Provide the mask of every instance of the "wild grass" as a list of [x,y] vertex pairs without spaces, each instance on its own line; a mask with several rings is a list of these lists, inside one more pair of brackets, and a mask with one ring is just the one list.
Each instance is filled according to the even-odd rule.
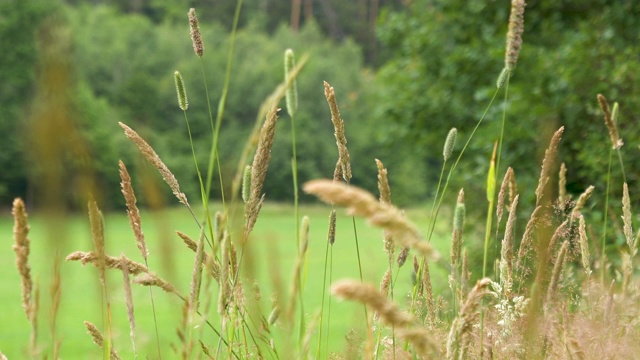
[[[387,167],[376,158],[377,174],[357,174],[378,177],[379,197],[350,183],[352,175],[346,135],[333,88],[325,81],[324,89],[335,130],[338,158],[333,176],[297,184],[297,151],[295,117],[298,102],[295,84],[305,60],[295,66],[292,50],[285,51],[285,78],[265,104],[238,168],[233,194],[224,194],[225,184],[221,174],[217,149],[233,57],[233,42],[242,0],[237,3],[225,80],[215,120],[209,105],[212,136],[206,180],[198,173],[203,209],[193,209],[172,173],[153,149],[133,128],[120,122],[125,134],[148,162],[154,166],[191,217],[175,234],[164,229],[154,234],[172,251],[182,251],[189,261],[161,266],[142,229],[143,214],[137,206],[131,178],[123,161],[118,166],[130,233],[117,235],[132,240],[124,248],[137,249],[144,263],[132,259],[131,252],[108,244],[107,223],[95,200],[88,203],[89,239],[67,254],[65,267],[84,272],[74,261],[97,269],[89,277],[93,284],[79,284],[55,261],[50,288],[50,339],[39,338],[39,284],[32,270],[30,225],[23,200],[13,201],[13,238],[23,306],[30,329],[23,350],[14,350],[14,356],[63,358],[65,339],[56,328],[59,307],[65,306],[61,283],[67,281],[89,294],[91,287],[101,295],[86,299],[92,311],[77,311],[90,318],[74,318],[68,326],[86,327],[86,342],[93,341],[101,350],[103,359],[117,359],[128,353],[133,357],[261,359],[328,358],[497,358],[564,358],[575,359],[630,358],[640,350],[640,290],[634,276],[639,233],[633,231],[633,210],[625,177],[620,185],[607,174],[607,200],[610,185],[623,187],[621,214],[626,245],[620,253],[606,258],[608,200],[605,204],[600,249],[588,238],[599,230],[585,220],[586,205],[595,188],[590,187],[573,203],[565,192],[567,165],[557,171],[564,127],[560,127],[547,142],[537,187],[531,194],[518,193],[515,172],[509,167],[497,192],[503,138],[508,135],[507,110],[509,85],[523,40],[524,0],[513,0],[503,68],[494,94],[444,179],[448,160],[453,156],[458,129],[453,128],[444,140],[443,164],[428,219],[412,221],[412,215],[393,205]],[[462,188],[450,214],[440,217],[446,192],[458,164],[500,91],[505,91],[501,128],[488,163],[486,183],[487,205],[484,238],[477,231],[464,235],[466,207]],[[263,190],[279,116],[278,105],[284,96],[291,124],[294,215],[285,227],[284,242],[270,241],[270,231],[256,231],[260,227],[275,226],[263,212],[266,196]],[[611,111],[603,95],[597,97],[612,141],[608,169],[615,149],[624,173],[620,136],[616,126],[618,105]],[[195,54],[202,59],[205,50],[193,8],[188,15]],[[179,72],[175,72],[178,106],[183,110],[190,137],[185,83]],[[334,246],[348,242],[352,246],[335,257],[352,266],[334,281]],[[297,200],[301,189],[329,205],[320,210],[301,207]],[[467,255],[473,242],[483,248],[483,266],[471,269]],[[335,297],[362,304],[364,312],[350,312],[325,297],[328,291]],[[439,223],[445,223],[452,236],[450,245],[431,241]],[[535,199],[522,237],[516,230],[524,214],[526,194]],[[219,175],[222,204],[209,202],[216,165]],[[412,282],[403,287],[397,277],[408,258]],[[360,247],[359,230],[368,228],[367,238],[379,238],[377,244]],[[501,249],[497,264],[488,264],[490,243]],[[347,340],[342,352],[336,344],[343,336]],[[337,215],[339,207],[347,209],[347,217]],[[277,247],[288,248],[284,260]],[[85,300],[67,297],[68,303]],[[254,151],[252,164],[245,162]],[[156,339],[148,337],[153,327]],[[441,254],[449,247],[450,257]],[[504,211],[509,212],[503,228]],[[198,157],[192,145],[195,165]],[[598,280],[591,271],[601,272]],[[268,270],[256,268],[267,263]],[[115,273],[118,285],[110,280]]]

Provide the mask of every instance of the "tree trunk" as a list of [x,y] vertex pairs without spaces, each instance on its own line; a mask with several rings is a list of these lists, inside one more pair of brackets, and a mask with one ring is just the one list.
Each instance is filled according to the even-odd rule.
[[291,27],[294,32],[298,32],[299,28],[301,9],[301,0],[292,0],[291,15]]

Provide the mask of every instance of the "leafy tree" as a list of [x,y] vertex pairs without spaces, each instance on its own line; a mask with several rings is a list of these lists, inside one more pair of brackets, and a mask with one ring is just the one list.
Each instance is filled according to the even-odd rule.
[[0,203],[9,204],[13,195],[24,193],[26,185],[24,181],[26,167],[22,161],[24,150],[21,135],[21,125],[25,118],[24,111],[33,93],[37,55],[36,46],[36,34],[40,24],[52,7],[52,3],[39,0],[9,0],[0,3],[0,46],[3,50],[3,54],[0,58],[0,111],[0,133],[3,137],[0,146]]
[[[640,4],[595,0],[576,2],[533,2],[526,8],[523,51],[509,87],[508,119],[502,163],[513,166],[524,195],[530,195],[539,172],[540,149],[546,148],[549,133],[562,125],[566,126],[561,158],[567,161],[570,193],[580,192],[593,182],[601,195],[605,195],[603,182],[610,145],[596,101],[596,93],[606,94],[611,101],[619,101],[621,106],[620,126],[622,135],[629,140],[623,149],[629,182],[637,184],[638,165],[632,161],[640,128],[635,126],[640,107],[637,84],[640,79],[639,65],[634,56],[639,52],[638,32],[631,15],[640,13]],[[404,11],[383,13],[379,37],[387,49],[383,56],[388,60],[377,73],[376,117],[396,124],[382,134],[388,143],[400,140],[414,145],[418,164],[430,168],[424,185],[434,189],[440,163],[440,147],[449,128],[458,127],[460,140],[467,137],[495,90],[495,81],[503,66],[504,42],[510,2],[416,0]],[[498,135],[503,104],[499,100],[493,106],[458,170],[454,188],[464,186],[482,202],[484,181],[492,146]]]

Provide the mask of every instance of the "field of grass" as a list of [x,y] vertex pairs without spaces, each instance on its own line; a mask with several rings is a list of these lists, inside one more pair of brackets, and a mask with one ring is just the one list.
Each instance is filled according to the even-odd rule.
[[[264,207],[251,238],[245,260],[244,277],[256,278],[261,286],[263,311],[267,313],[271,310],[270,298],[277,278],[287,297],[291,282],[296,253],[293,206],[268,203]],[[102,329],[101,300],[98,271],[91,264],[83,268],[79,262],[68,262],[61,265],[61,300],[56,329],[57,337],[62,340],[61,353],[64,358],[99,358],[101,351],[86,333],[83,321],[90,321]],[[76,214],[61,218],[50,217],[43,213],[30,214],[31,265],[33,275],[40,287],[39,344],[51,344],[49,287],[52,276],[54,254],[57,250],[63,257],[76,250],[93,251],[88,215]],[[182,294],[188,294],[194,255],[174,233],[178,229],[197,239],[197,226],[188,211],[182,207],[153,212],[142,209],[142,224],[149,249],[149,268],[175,285]],[[30,325],[21,306],[20,277],[15,266],[15,254],[11,249],[12,217],[7,212],[0,217],[0,233],[5,240],[0,253],[0,262],[4,268],[0,283],[0,349],[9,359],[22,358],[28,345]],[[301,206],[300,214],[310,217],[310,240],[304,292],[305,312],[309,319],[320,308],[329,207],[317,205]],[[333,280],[359,277],[354,239],[352,218],[343,210],[338,210],[336,242],[333,247]],[[386,268],[386,255],[382,250],[382,232],[356,217],[364,278],[366,282],[379,283]],[[182,300],[153,288],[161,346],[166,358],[176,357],[169,346],[173,343],[180,347],[176,331],[182,317]],[[108,271],[114,346],[123,358],[133,358],[129,334],[121,272]],[[133,260],[142,262],[125,211],[105,215],[107,255],[118,256],[122,253]],[[364,337],[363,305],[351,302],[340,302],[333,299],[330,338],[330,351],[340,351],[344,345],[344,338],[352,327],[359,330]],[[133,291],[137,330],[138,353],[152,356],[157,352],[151,306],[148,289],[133,285]],[[396,292],[397,296],[409,294],[412,264],[409,260],[400,270]],[[438,228],[434,237],[434,244],[442,253],[447,253],[450,229]],[[426,233],[427,211],[409,210],[408,214]],[[436,290],[446,288],[446,275],[432,271]],[[203,339],[210,339],[209,347],[215,348],[218,337],[205,327]],[[245,294],[252,297],[252,281],[245,281]],[[214,289],[212,310],[215,314],[217,285]],[[44,348],[43,353],[51,353],[51,349]],[[397,297],[398,303],[406,302]]]

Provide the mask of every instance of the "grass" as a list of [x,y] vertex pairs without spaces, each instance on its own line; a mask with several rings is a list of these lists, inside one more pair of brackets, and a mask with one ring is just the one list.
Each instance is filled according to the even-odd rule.
[[[228,83],[224,86],[213,134],[206,186],[201,185],[204,209],[191,209],[174,176],[153,150],[132,130],[122,125],[126,133],[159,172],[185,208],[142,213],[142,221],[150,254],[147,272],[154,273],[174,284],[180,297],[155,291],[152,298],[139,286],[134,287],[135,307],[138,311],[137,353],[169,356],[224,358],[306,358],[314,349],[321,331],[327,340],[331,355],[345,349],[338,357],[402,358],[601,358],[605,355],[626,358],[638,351],[640,328],[635,320],[640,316],[640,292],[633,276],[639,233],[634,235],[632,211],[626,181],[622,208],[625,239],[629,250],[622,249],[619,258],[591,257],[583,212],[593,186],[574,202],[564,198],[565,189],[555,192],[556,171],[564,126],[555,132],[545,152],[536,194],[536,217],[532,215],[521,239],[515,239],[516,211],[522,212],[516,185],[505,181],[496,202],[497,179],[501,178],[500,157],[502,140],[507,130],[508,87],[522,41],[524,0],[513,0],[507,40],[505,67],[484,115],[506,83],[501,130],[489,165],[482,279],[472,283],[468,263],[465,253],[480,242],[478,233],[462,234],[464,211],[455,222],[455,245],[447,258],[451,234],[451,218],[442,202],[454,170],[485,116],[481,117],[452,166],[444,184],[439,184],[429,214],[423,209],[404,212],[388,202],[350,184],[350,166],[344,130],[334,121],[339,158],[333,180],[317,180],[296,184],[295,137],[293,141],[294,205],[263,204],[263,183],[267,173],[277,117],[276,105],[286,91],[290,108],[295,71],[291,71],[266,107],[267,118],[260,132],[256,126],[245,153],[250,155],[252,144],[257,143],[250,176],[244,178],[243,193],[248,194],[242,214],[234,191],[229,202],[208,203],[216,163],[217,143]],[[64,263],[61,267],[62,296],[56,335],[49,339],[48,324],[55,315],[48,300],[55,260],[75,250],[92,251],[101,231],[99,224],[90,230],[85,214],[56,218],[42,213],[31,216],[32,271],[44,307],[37,314],[39,339],[33,343],[51,348],[28,348],[28,339],[35,334],[19,309],[22,302],[29,310],[34,304],[29,291],[18,292],[19,284],[30,286],[25,253],[30,248],[19,227],[14,234],[22,277],[16,271],[3,278],[0,297],[3,310],[0,321],[14,326],[1,328],[0,349],[11,358],[30,353],[57,355],[55,343],[62,340],[61,354],[87,356],[99,353],[84,333],[83,320],[95,323],[105,334],[103,359],[108,359],[110,344],[125,358],[132,358],[120,271],[109,270],[105,289],[98,280],[98,271],[92,266],[82,270],[79,263]],[[115,257],[122,253],[135,260],[139,258],[127,216],[115,213],[106,217],[106,253]],[[346,207],[351,214],[340,213],[331,254],[332,295],[354,303],[331,301],[326,330],[317,328],[324,318],[326,259],[327,215],[333,207]],[[385,236],[398,252],[401,247],[413,249],[406,266],[400,268],[383,252]],[[603,96],[598,96],[614,149],[619,149],[616,120]],[[311,218],[307,255],[300,249],[299,214]],[[499,272],[487,266],[489,243],[501,244]],[[297,207],[299,187],[328,204]],[[198,240],[196,256],[174,236],[177,229]],[[389,292],[376,290],[388,267],[394,279]],[[493,222],[494,205],[510,213],[505,228],[499,214]],[[200,288],[202,275],[210,283],[210,272],[221,288]],[[11,233],[11,218],[0,218],[0,233]],[[20,199],[13,204],[17,222],[22,223]],[[13,254],[8,251],[0,253],[2,264],[12,263]],[[213,246],[205,249],[209,262],[203,263],[204,233]],[[225,214],[216,218],[215,238],[210,215],[217,209]],[[266,320],[272,307],[281,312],[280,319]],[[386,173],[378,163],[381,194]],[[202,231],[194,221],[195,213],[203,213]],[[105,266],[99,251],[94,252],[94,264]],[[607,173],[607,191],[618,183]],[[327,96],[334,120],[340,115]],[[213,304],[219,296],[218,306],[202,307],[210,297]],[[263,296],[255,302],[254,282]],[[600,229],[605,249],[607,225]],[[230,51],[227,67],[227,81],[233,57]],[[591,268],[600,271],[600,281],[592,275]],[[100,319],[110,311],[111,322]],[[599,231],[589,226],[589,237]],[[148,313],[155,302],[155,315]],[[200,317],[210,311],[206,322]],[[461,190],[457,207],[463,202]],[[318,358],[330,357],[320,351]],[[228,244],[230,238],[238,253]]]
[[[61,307],[58,317],[58,335],[62,339],[61,354],[66,357],[79,356],[97,358],[101,352],[91,341],[83,325],[83,321],[91,321],[100,328],[100,290],[97,270],[89,265],[84,268],[77,262],[65,262],[61,266],[62,289]],[[193,219],[185,208],[173,208],[154,212],[142,209],[142,223],[150,253],[149,265],[152,270],[177,285],[182,293],[187,293],[193,262],[193,254],[174,233],[176,229],[194,237],[198,236]],[[270,310],[268,295],[272,287],[269,268],[274,265],[279,270],[283,283],[288,286],[296,252],[291,204],[266,203],[253,233],[254,248],[251,261],[263,294],[262,306]],[[30,214],[32,251],[30,258],[33,273],[41,282],[41,303],[47,307],[48,284],[52,263],[51,250],[60,249],[64,255],[76,250],[93,250],[88,219],[85,214],[75,214],[59,220],[49,219],[45,213]],[[0,312],[0,323],[13,326],[0,326],[0,349],[9,359],[20,358],[28,344],[30,328],[21,307],[20,278],[14,266],[15,255],[9,248],[7,240],[0,254],[0,263],[5,265],[6,272],[0,279],[0,308],[13,310]],[[328,207],[303,205],[299,212],[311,218],[309,257],[304,295],[309,314],[320,307],[322,289],[321,276],[323,269]],[[361,241],[361,253],[366,260],[363,264],[363,275],[366,282],[378,283],[383,275],[387,257],[382,251],[382,232],[365,223],[362,219],[356,219]],[[357,277],[358,269],[352,237],[352,218],[339,209],[337,225],[337,239],[334,245],[334,278]],[[109,270],[108,275],[112,312],[114,346],[123,358],[132,358],[133,354],[130,346],[121,274]],[[118,257],[121,252],[135,261],[142,261],[125,213],[118,212],[105,215],[107,253]],[[329,336],[330,351],[340,351],[344,345],[346,333],[354,326],[363,334],[360,304],[333,301],[332,310],[331,331],[322,335]],[[166,354],[171,354],[170,344],[180,342],[175,333],[175,329],[181,318],[181,302],[174,296],[155,290],[161,350]],[[148,291],[143,287],[132,285],[138,333],[138,354],[154,354],[156,350],[153,319]],[[410,286],[410,266],[404,266],[396,292],[407,293]],[[442,251],[446,250],[448,228],[436,229],[436,246]],[[6,213],[0,217],[0,234],[12,233],[13,219]],[[49,343],[46,316],[47,308],[41,310],[40,330],[42,343]],[[427,215],[423,209],[413,209],[408,212],[423,225],[422,230],[426,231]],[[204,338],[214,339],[215,335],[206,329]]]

